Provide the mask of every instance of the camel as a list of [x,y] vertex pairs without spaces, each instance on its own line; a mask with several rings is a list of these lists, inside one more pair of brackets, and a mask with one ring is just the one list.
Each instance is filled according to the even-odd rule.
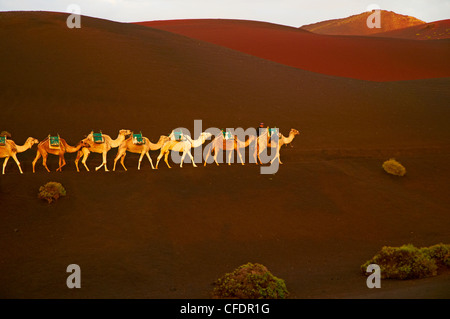
[[78,173],[79,171],[78,163],[81,157],[83,157],[82,162],[88,172],[89,170],[86,164],[86,160],[91,152],[98,153],[102,154],[103,158],[102,164],[94,169],[97,171],[103,166],[105,167],[105,171],[109,171],[107,167],[107,154],[110,149],[119,147],[125,139],[127,135],[131,135],[131,131],[123,129],[119,131],[118,137],[114,140],[108,135],[102,134],[103,139],[104,139],[103,143],[97,143],[94,141],[93,132],[92,132],[87,136],[87,140],[91,147],[88,148],[84,147],[79,150],[76,158],[75,163]]
[[35,167],[36,163],[42,155],[43,161],[43,165],[49,173],[50,171],[46,164],[47,160],[48,154],[51,154],[59,156],[59,168],[55,171],[62,171],[62,167],[66,165],[64,157],[64,153],[74,153],[78,151],[83,147],[90,147],[88,140],[86,138],[80,141],[75,147],[70,145],[63,139],[59,137],[59,143],[60,141],[59,147],[55,148],[50,147],[50,136],[49,136],[38,144],[38,148],[36,156],[32,163],[33,173],[35,173]]
[[158,150],[169,140],[169,136],[161,135],[157,143],[155,144],[151,142],[147,137],[143,137],[144,143],[142,144],[134,144],[133,139],[133,133],[129,138],[122,142],[119,147],[118,152],[114,160],[114,164],[113,171],[115,171],[117,161],[121,157],[121,163],[126,172],[127,170],[124,164],[124,161],[127,151],[140,154],[138,165],[138,170],[140,170],[140,167],[143,156],[146,155],[153,169],[154,169],[153,163],[149,153],[150,150]]
[[236,136],[232,139],[225,139],[222,133],[212,141],[208,146],[210,148],[206,155],[204,166],[206,166],[209,157],[214,151],[214,160],[218,167],[220,165],[217,161],[217,156],[219,152],[219,149],[227,151],[230,151],[228,155],[228,165],[231,165],[231,160],[232,150],[236,150],[239,157],[243,166],[244,162],[241,155],[240,150],[241,148],[245,148],[249,146],[249,144],[255,141],[256,137],[252,135],[244,142],[239,140]]
[[186,154],[191,158],[192,163],[194,167],[198,167],[197,166],[194,161],[194,159],[191,153],[191,148],[195,148],[200,146],[204,144],[206,140],[212,136],[212,134],[208,132],[202,132],[197,140],[192,140],[188,135],[184,135],[185,139],[181,141],[171,140],[167,141],[161,148],[160,154],[158,157],[156,165],[156,169],[158,169],[158,165],[161,158],[164,156],[164,160],[169,168],[171,168],[168,162],[168,158],[170,151],[183,152],[181,159],[180,168],[182,167]]
[[[276,147],[276,154],[270,162],[271,164],[277,157],[280,164],[283,164],[280,159],[280,152],[281,146],[286,145],[291,143],[295,137],[295,136],[300,134],[298,130],[294,129],[291,129],[288,137],[286,137],[282,134],[278,132],[278,143],[272,142],[268,139],[268,133],[267,131],[258,137],[257,147],[255,153],[256,153],[260,164],[262,164],[260,157],[260,155],[264,150],[265,148],[270,147]],[[258,164],[258,162],[255,163]]]
[[24,152],[29,149],[35,144],[39,143],[40,142],[36,139],[32,137],[28,137],[24,145],[16,145],[14,141],[12,140],[7,140],[6,138],[5,145],[1,146],[0,147],[0,158],[4,158],[2,174],[5,174],[5,169],[8,161],[10,157],[12,157],[16,163],[18,167],[21,174],[23,174],[23,172],[21,168],[20,163],[17,158],[16,154]]

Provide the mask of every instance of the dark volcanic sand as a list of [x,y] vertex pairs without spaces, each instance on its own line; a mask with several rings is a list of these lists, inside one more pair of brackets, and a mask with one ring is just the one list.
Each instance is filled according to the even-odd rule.
[[[321,75],[281,65],[207,43],[138,25],[123,24],[83,17],[81,30],[67,30],[64,15],[44,13],[1,13],[0,41],[9,49],[1,51],[0,103],[2,107],[0,130],[8,130],[19,145],[30,135],[41,140],[49,134],[60,133],[72,146],[93,128],[115,137],[120,128],[141,131],[154,142],[175,127],[184,126],[192,130],[194,119],[203,119],[203,127],[252,127],[262,121],[280,128],[286,136],[292,127],[301,131],[291,146],[283,147],[281,155],[284,163],[276,175],[261,175],[255,164],[211,165],[194,168],[188,162],[181,170],[176,164],[169,170],[163,162],[157,171],[144,159],[141,171],[137,171],[137,156],[131,154],[126,157],[127,173],[119,166],[116,172],[75,172],[75,154],[66,154],[67,165],[61,173],[56,173],[57,157],[48,159],[52,173],[47,173],[39,161],[35,175],[30,170],[36,147],[18,156],[24,170],[22,176],[11,159],[6,174],[0,177],[0,298],[208,298],[214,280],[247,262],[260,262],[285,281],[292,298],[449,298],[450,274],[444,272],[433,278],[410,281],[382,281],[382,289],[368,289],[358,268],[384,245],[397,246],[410,243],[420,247],[450,241],[449,221],[450,147],[448,78],[380,83]],[[59,181],[66,187],[68,196],[51,205],[37,199],[38,187],[49,181]],[[394,156],[408,169],[403,179],[387,175],[380,164]],[[66,266],[74,263],[81,266],[82,289],[66,288]],[[92,171],[100,162],[100,155],[92,153],[87,162]],[[116,149],[108,155],[110,170]],[[151,152],[154,163],[159,152]]]

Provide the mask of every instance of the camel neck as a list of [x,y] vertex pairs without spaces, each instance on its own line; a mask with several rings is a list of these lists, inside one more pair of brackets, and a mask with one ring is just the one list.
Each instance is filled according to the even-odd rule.
[[18,153],[20,153],[24,152],[29,149],[31,148],[31,142],[28,140],[27,140],[24,145],[16,145],[16,149]]

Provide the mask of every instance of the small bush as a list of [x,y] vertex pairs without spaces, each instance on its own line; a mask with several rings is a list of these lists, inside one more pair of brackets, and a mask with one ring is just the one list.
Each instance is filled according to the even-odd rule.
[[422,252],[427,256],[435,261],[438,266],[445,266],[449,267],[450,265],[449,261],[450,262],[449,258],[450,254],[450,245],[446,245],[442,243],[428,247],[421,248]]
[[438,266],[445,266],[450,267],[450,245],[439,244],[426,248],[417,248],[410,244],[399,247],[384,247],[370,260],[361,266],[361,270],[365,275],[368,264],[376,264],[380,267],[382,279],[415,279],[429,277],[437,275]]
[[406,174],[406,170],[405,167],[394,159],[388,159],[390,160],[384,162],[382,166],[385,171],[390,174],[398,176],[403,176]]
[[38,198],[46,200],[50,203],[57,200],[58,199],[62,196],[66,196],[66,191],[62,185],[61,183],[55,182],[49,182],[39,188]]
[[284,280],[278,278],[272,275],[265,266],[255,263],[248,263],[239,267],[231,273],[226,274],[215,282],[215,287],[213,291],[213,298],[236,299],[286,299],[289,293],[287,290]]

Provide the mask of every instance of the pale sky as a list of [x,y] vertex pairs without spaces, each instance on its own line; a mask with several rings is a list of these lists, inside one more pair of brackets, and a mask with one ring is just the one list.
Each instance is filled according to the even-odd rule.
[[182,19],[214,18],[256,20],[297,27],[307,24],[333,19],[346,17],[364,12],[370,5],[375,5],[384,10],[393,11],[400,14],[413,16],[426,22],[441,20],[450,18],[450,0],[311,0],[307,1],[301,0],[0,0],[0,11],[45,11],[68,12],[69,5],[74,4],[80,8],[83,15],[121,22],[130,22],[159,20]]

